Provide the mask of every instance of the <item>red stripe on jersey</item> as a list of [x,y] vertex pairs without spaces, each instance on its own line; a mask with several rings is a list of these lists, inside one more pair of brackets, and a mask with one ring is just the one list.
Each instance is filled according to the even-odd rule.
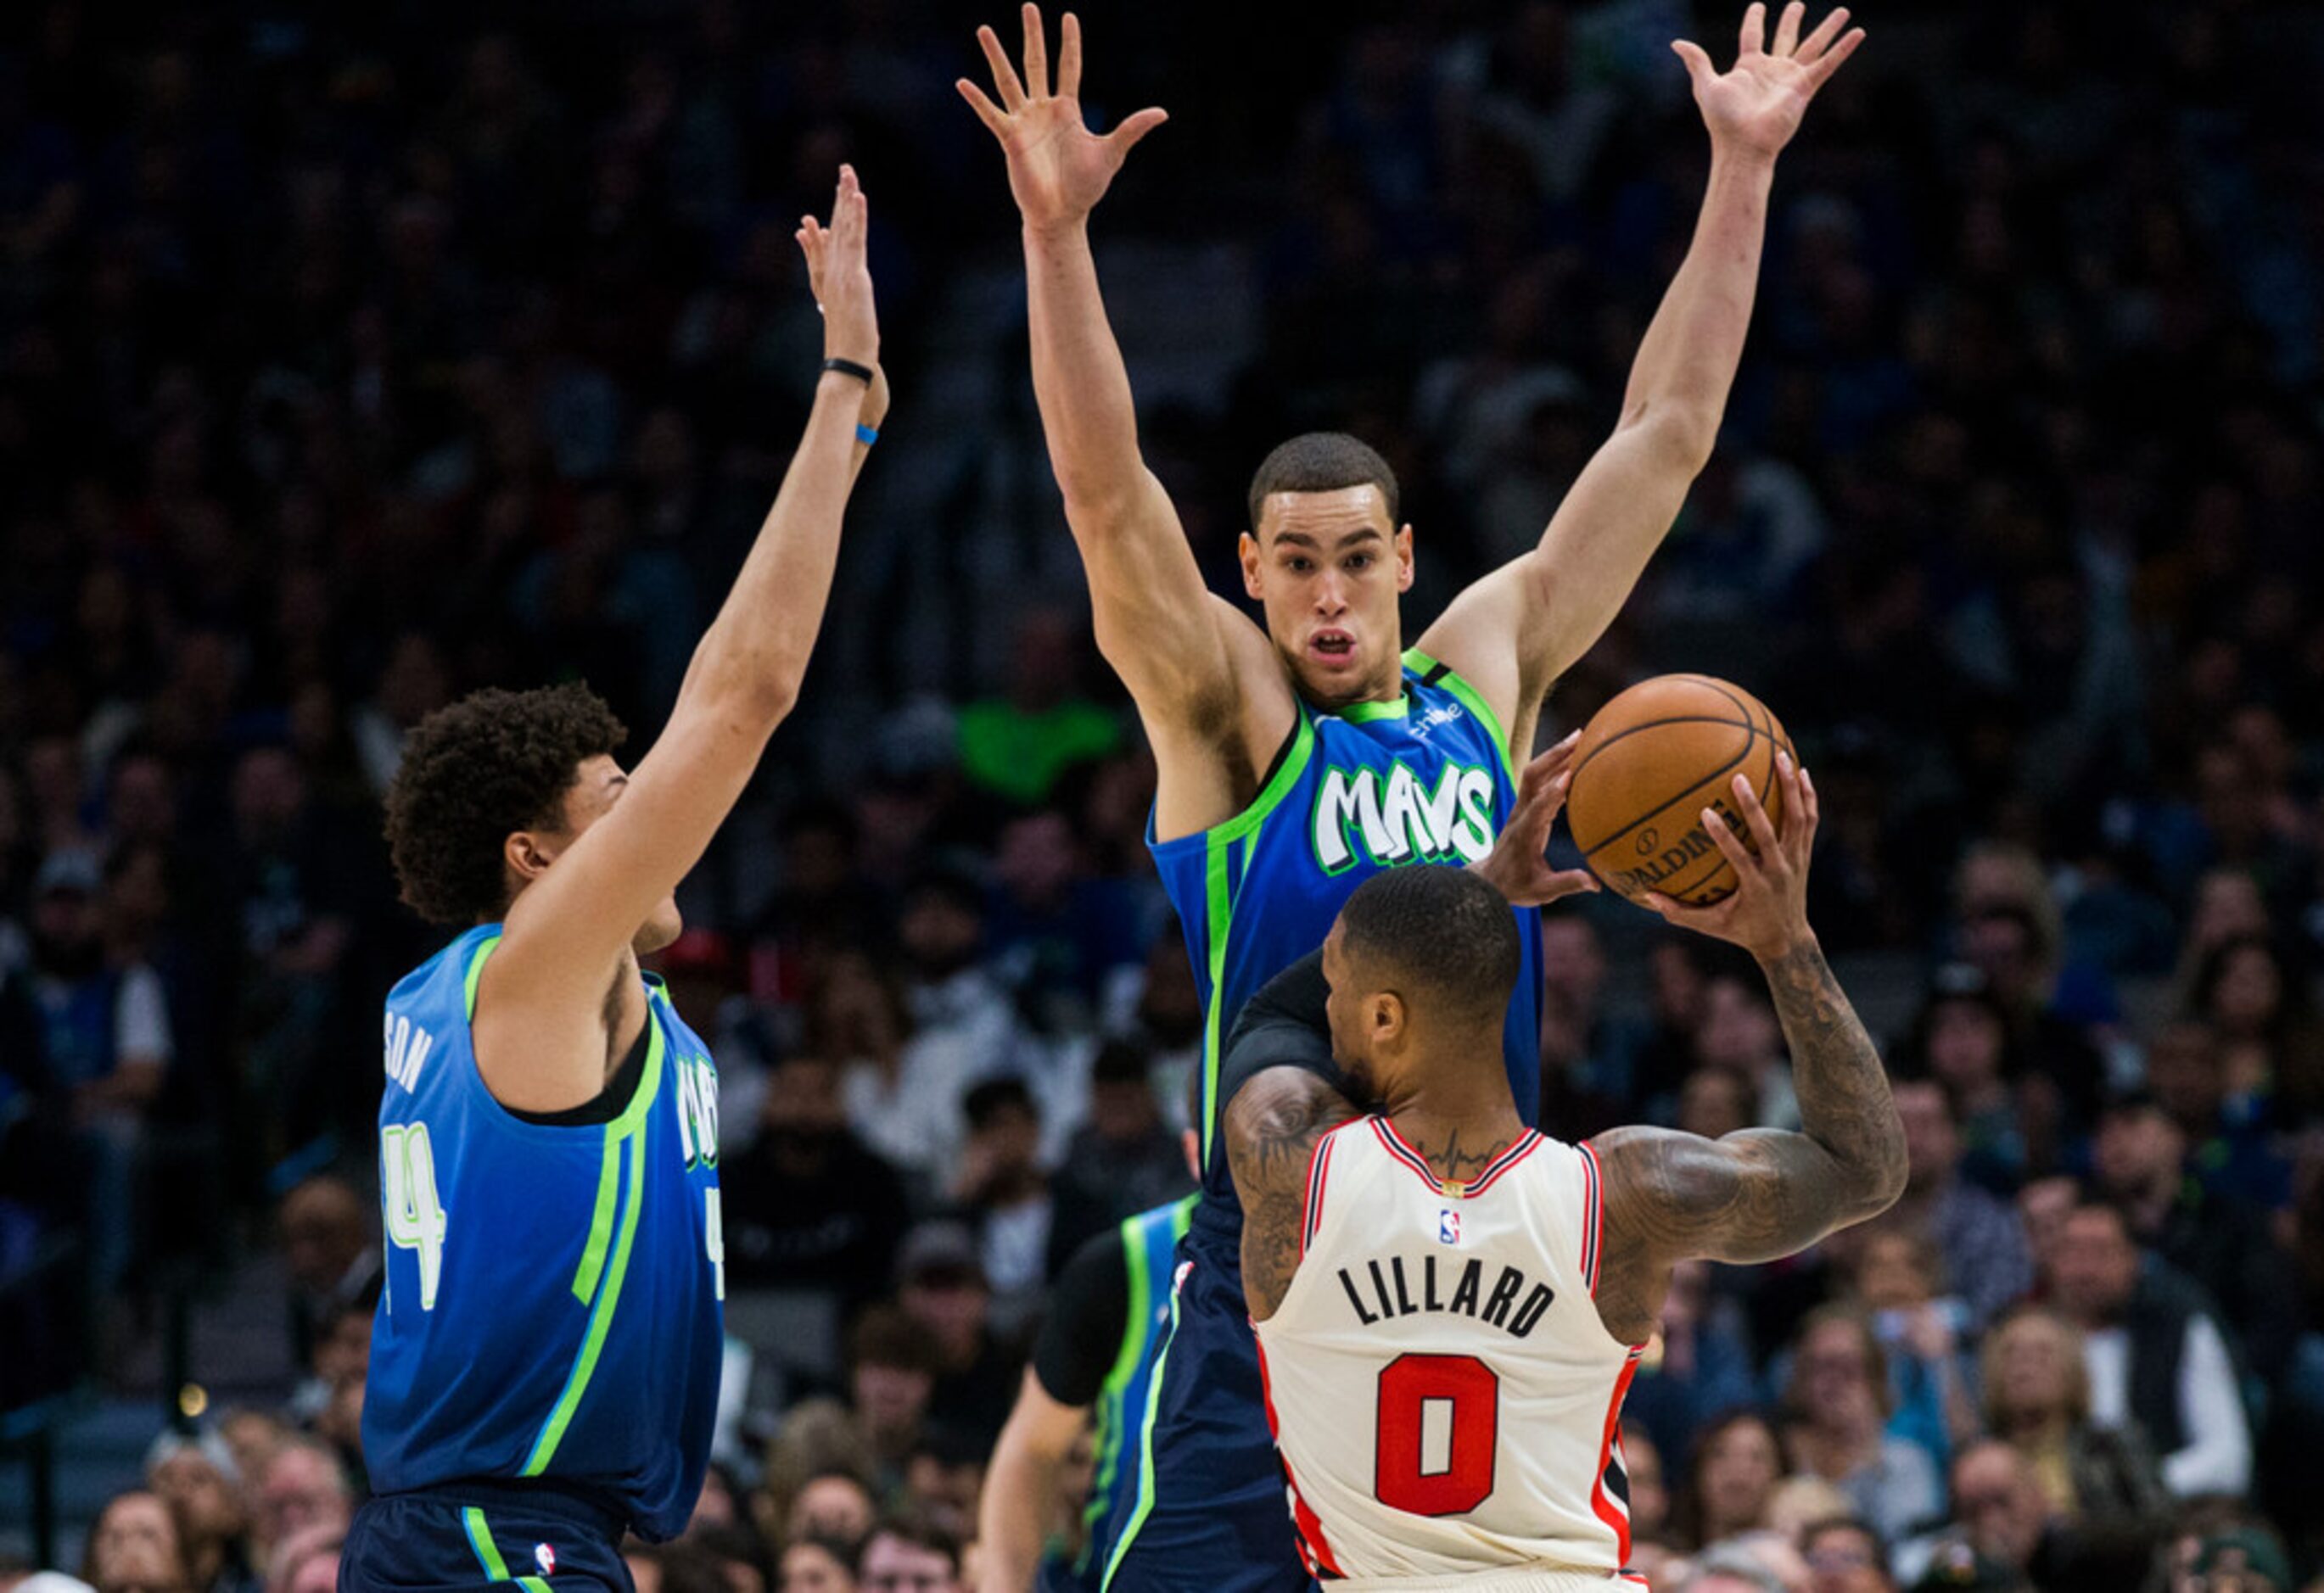
[[1599,1165],[1593,1148],[1584,1142],[1577,1147],[1583,1161],[1585,1174],[1585,1200],[1584,1229],[1581,1265],[1585,1285],[1593,1297],[1598,1283],[1602,1217],[1601,1183]]
[[1443,1194],[1443,1187],[1427,1161],[1404,1141],[1386,1118],[1376,1116],[1370,1119],[1379,1142],[1397,1159],[1416,1173],[1433,1192]]
[[1263,1343],[1258,1343],[1258,1358],[1262,1383],[1262,1401],[1271,1434],[1277,1440],[1278,1457],[1285,1477],[1295,1524],[1304,1557],[1311,1575],[1344,1578],[1325,1536],[1319,1518],[1304,1499],[1287,1458],[1282,1455],[1279,1443],[1279,1424],[1272,1400],[1271,1383]]
[[1487,1165],[1476,1180],[1459,1185],[1449,1185],[1438,1177],[1427,1159],[1403,1139],[1392,1123],[1381,1115],[1370,1119],[1383,1147],[1418,1175],[1434,1192],[1441,1196],[1473,1197],[1528,1155],[1540,1142],[1542,1136],[1529,1129],[1496,1160]]
[[1626,1506],[1605,1491],[1605,1471],[1614,1458],[1619,1434],[1620,1413],[1627,1393],[1639,1364],[1643,1350],[1635,1348],[1627,1358],[1614,1387],[1607,1414],[1591,1501],[1593,1513],[1614,1533],[1618,1546],[1617,1563],[1627,1563],[1632,1547],[1629,1514]]
[[1320,1223],[1332,1143],[1335,1130],[1320,1137],[1311,1151],[1299,1250],[1300,1257],[1304,1257]]

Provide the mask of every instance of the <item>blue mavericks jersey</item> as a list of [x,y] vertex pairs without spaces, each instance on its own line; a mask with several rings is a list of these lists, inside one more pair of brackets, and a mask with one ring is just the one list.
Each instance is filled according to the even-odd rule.
[[1131,1452],[1140,1435],[1157,1355],[1170,1317],[1175,1253],[1198,1197],[1190,1195],[1126,1219],[1118,1229],[1128,1270],[1128,1295],[1120,1349],[1096,1402],[1093,1484],[1085,1509],[1084,1545],[1073,1566],[1071,1586],[1097,1589],[1121,1530],[1131,1515],[1137,1497],[1137,1475]]
[[[1218,1137],[1221,1048],[1238,1012],[1268,979],[1322,944],[1342,905],[1363,879],[1386,868],[1422,862],[1466,863],[1484,857],[1516,802],[1516,784],[1502,729],[1483,699],[1448,668],[1416,650],[1405,653],[1402,698],[1320,714],[1302,703],[1292,742],[1250,808],[1210,832],[1152,845],[1164,885],[1181,917],[1205,1008],[1203,1192],[1176,1257],[1173,1318],[1158,1352],[1135,1459],[1137,1496],[1104,1570],[1104,1586],[1120,1593],[1198,1587],[1209,1593],[1287,1593],[1311,1586],[1296,1550],[1240,1275],[1240,1209]],[[1505,1026],[1505,1057],[1515,1101],[1529,1126],[1538,1116],[1539,915],[1517,911],[1525,960]]]
[[475,1064],[469,1027],[480,972],[501,935],[496,925],[468,932],[393,988],[385,1006],[386,1083],[380,1116],[383,1203],[388,1249],[363,1416],[364,1450],[374,1487],[383,1495],[471,1479],[540,1478],[563,1483],[622,1512],[643,1537],[666,1540],[686,1527],[706,1472],[719,1386],[723,1336],[723,1246],[716,1173],[716,1075],[705,1045],[678,1017],[659,981],[649,977],[648,1053],[633,1096],[613,1121],[559,1127],[521,1119],[493,1098]]
[[[1341,907],[1364,879],[1387,868],[1419,862],[1463,864],[1483,859],[1515,803],[1516,785],[1503,732],[1489,705],[1450,668],[1413,649],[1404,654],[1404,695],[1393,703],[1360,703],[1328,714],[1300,703],[1294,741],[1255,801],[1242,813],[1207,832],[1151,845],[1163,884],[1181,919],[1206,1013],[1203,1123],[1205,1192],[1234,1202],[1224,1156],[1212,1154],[1222,1101],[1216,1100],[1220,1046],[1243,1004],[1274,974],[1322,944]],[[1538,1114],[1540,951],[1536,912],[1517,912],[1526,957],[1505,1027],[1505,1054],[1513,1095],[1528,1126]]]

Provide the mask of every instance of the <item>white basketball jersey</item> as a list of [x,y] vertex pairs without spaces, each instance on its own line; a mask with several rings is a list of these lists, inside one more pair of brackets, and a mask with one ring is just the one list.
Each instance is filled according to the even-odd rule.
[[1621,1579],[1631,1544],[1618,1416],[1640,1351],[1609,1336],[1593,1303],[1600,1227],[1599,1171],[1593,1153],[1529,1132],[1465,1185],[1444,1184],[1382,1116],[1346,1123],[1319,1141],[1310,1164],[1300,1265],[1276,1314],[1256,1326],[1269,1411],[1305,1552],[1318,1577],[1424,1586],[1444,1580],[1542,1585],[1578,1572]]

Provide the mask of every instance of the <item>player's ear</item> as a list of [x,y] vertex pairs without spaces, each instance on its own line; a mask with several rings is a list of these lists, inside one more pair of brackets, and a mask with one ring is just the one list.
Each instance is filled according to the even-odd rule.
[[1414,528],[1407,522],[1394,536],[1392,543],[1397,566],[1397,592],[1402,593],[1409,591],[1415,579],[1414,543]]
[[1406,1027],[1407,1015],[1402,999],[1391,991],[1379,991],[1368,998],[1366,1004],[1366,1026],[1370,1040],[1376,1045],[1391,1045],[1400,1037]]
[[1255,533],[1246,530],[1239,538],[1239,552],[1247,594],[1254,601],[1263,601],[1261,548]]
[[503,860],[519,888],[539,879],[554,860],[558,849],[550,838],[539,832],[519,830],[507,836],[503,844]]

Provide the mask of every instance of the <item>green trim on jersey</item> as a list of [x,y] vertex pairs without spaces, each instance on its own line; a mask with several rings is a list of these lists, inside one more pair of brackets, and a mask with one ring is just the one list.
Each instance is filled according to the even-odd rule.
[[465,1009],[467,1019],[473,1024],[477,1002],[479,985],[484,963],[504,937],[499,934],[494,934],[477,944],[471,953],[469,964],[465,975],[464,992]]
[[1519,778],[1507,732],[1495,711],[1467,680],[1448,666],[1415,648],[1405,652],[1404,662],[1425,677],[1434,671],[1443,671],[1436,682],[1452,694],[1485,727],[1499,752],[1503,765],[1514,783]]
[[1408,699],[1399,677],[1397,696],[1392,700],[1360,700],[1348,704],[1333,711],[1335,716],[1350,723],[1362,723],[1383,720],[1406,718],[1408,714]]
[[[1297,786],[1312,757],[1315,741],[1314,723],[1304,704],[1295,704],[1297,718],[1293,742],[1270,778],[1248,807],[1206,833],[1205,906],[1211,988],[1214,992],[1222,983],[1235,896],[1230,879],[1231,847],[1256,831]],[[1219,1004],[1213,999],[1206,1003],[1203,1068],[1202,1156],[1206,1167],[1213,1151],[1222,1034]]]
[[[667,1045],[664,1029],[651,1008],[659,993],[649,995],[649,1047],[643,1074],[631,1101],[619,1118],[606,1124],[596,1204],[574,1290],[580,1299],[595,1298],[587,1331],[560,1396],[536,1439],[520,1475],[533,1478],[545,1472],[589,1385],[619,1302],[643,1203],[645,1130],[649,1111],[659,1092]],[[599,1270],[619,1208],[619,1236],[613,1239],[611,1267]],[[625,1164],[626,1179],[616,1177],[616,1160]],[[625,1204],[618,1199],[619,1190],[624,1183],[629,1192]]]
[[1111,1584],[1126,1555],[1152,1509],[1155,1502],[1154,1465],[1154,1437],[1167,1358],[1180,1320],[1180,1296],[1174,1287],[1169,1326],[1157,1350],[1149,1380],[1139,1436],[1140,1463],[1138,1498],[1109,1558],[1099,1593],[1111,1593]]
[[[1128,1265],[1128,1304],[1122,1338],[1116,1358],[1101,1388],[1100,1409],[1111,1409],[1135,1377],[1145,1351],[1155,1289],[1166,1280],[1156,1280],[1149,1267],[1143,1213],[1126,1220],[1117,1229]],[[1096,1471],[1084,1515],[1085,1525],[1094,1525],[1111,1496],[1128,1436],[1126,1422],[1118,1422],[1102,1430]],[[1176,1202],[1171,1214],[1170,1238],[1173,1248],[1186,1233],[1198,1196],[1188,1196]],[[1151,1422],[1147,1413],[1141,1412],[1141,1427]],[[1077,1561],[1076,1572],[1085,1569]]]
[[1515,782],[1518,773],[1506,730],[1498,714],[1475,687],[1455,670],[1416,647],[1404,653],[1404,663],[1425,677],[1433,672],[1440,672],[1434,683],[1448,690],[1484,726],[1500,755],[1503,766]]
[[482,1510],[473,1506],[463,1509],[463,1523],[470,1545],[488,1579],[493,1582],[514,1582],[529,1593],[551,1593],[549,1584],[539,1576],[512,1577],[504,1560],[494,1542]]

